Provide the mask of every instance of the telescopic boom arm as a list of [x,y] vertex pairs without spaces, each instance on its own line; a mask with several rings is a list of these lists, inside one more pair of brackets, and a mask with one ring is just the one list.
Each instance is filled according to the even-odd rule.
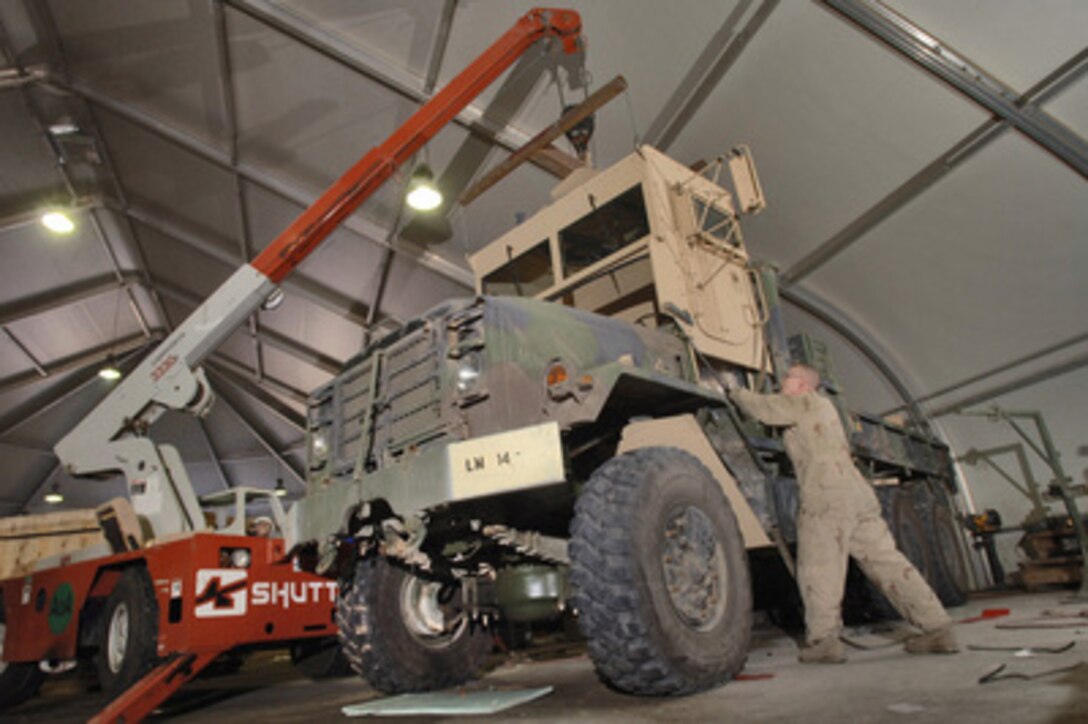
[[205,528],[193,487],[175,447],[156,444],[146,436],[149,426],[168,408],[204,415],[214,400],[200,364],[277,289],[276,285],[289,275],[323,240],[422,147],[540,38],[558,38],[567,54],[578,51],[581,28],[580,15],[567,9],[537,9],[530,11],[379,146],[370,150],[257,256],[241,267],[179,326],[88,415],[53,448],[67,471],[73,475],[97,475],[120,470],[127,479],[130,497],[137,513],[150,519],[155,535]]

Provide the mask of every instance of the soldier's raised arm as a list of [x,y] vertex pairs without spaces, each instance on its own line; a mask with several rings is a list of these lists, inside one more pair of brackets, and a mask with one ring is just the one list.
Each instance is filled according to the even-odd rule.
[[730,390],[730,398],[748,415],[757,419],[765,424],[775,426],[790,426],[795,424],[807,408],[806,402],[802,397],[779,394],[762,394],[743,389]]

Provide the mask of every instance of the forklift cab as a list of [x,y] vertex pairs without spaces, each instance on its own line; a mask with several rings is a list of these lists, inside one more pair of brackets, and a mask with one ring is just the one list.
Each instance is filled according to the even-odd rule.
[[219,533],[234,535],[259,535],[263,537],[283,538],[285,530],[286,518],[281,502],[274,491],[248,487],[239,487],[202,496],[199,500],[208,519],[209,527],[213,528]]

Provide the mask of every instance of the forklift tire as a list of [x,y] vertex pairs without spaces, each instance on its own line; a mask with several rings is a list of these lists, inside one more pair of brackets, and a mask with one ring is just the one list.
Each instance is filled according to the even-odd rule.
[[352,669],[367,680],[373,688],[386,694],[428,691],[460,685],[477,676],[483,670],[492,649],[492,636],[474,623],[458,605],[459,593],[447,584],[418,577],[380,557],[372,557],[356,563],[353,580],[342,584],[336,614],[342,650]]
[[152,583],[146,571],[139,567],[130,567],[123,572],[101,611],[96,638],[98,648],[94,660],[100,686],[107,700],[113,700],[146,675],[157,663],[158,607]]
[[943,606],[957,606],[965,604],[970,586],[970,575],[959,525],[954,515],[950,497],[942,482],[938,480],[927,481],[925,494],[920,498],[925,511],[922,517],[933,562],[932,577],[927,577]]
[[576,503],[570,542],[572,600],[599,678],[614,690],[642,696],[675,696],[698,692],[728,682],[742,670],[747,656],[752,624],[752,596],[746,549],[734,513],[718,482],[695,457],[673,447],[642,448],[611,459],[594,472]]
[[0,711],[6,711],[11,708],[34,696],[37,692],[44,678],[44,674],[39,667],[38,662],[20,662],[8,663],[3,660],[3,649],[6,630],[2,606],[0,606]]

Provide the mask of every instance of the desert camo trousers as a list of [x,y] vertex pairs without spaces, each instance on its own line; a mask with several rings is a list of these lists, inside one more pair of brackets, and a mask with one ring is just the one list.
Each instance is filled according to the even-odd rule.
[[818,465],[807,471],[798,518],[798,583],[805,606],[807,638],[809,644],[840,634],[842,626],[841,608],[849,557],[853,556],[866,576],[877,585],[905,620],[927,632],[949,625],[951,620],[931,588],[915,567],[898,549],[887,525],[881,515],[880,505],[871,488],[843,484],[841,478],[834,484],[823,484],[831,474],[838,478],[839,470],[820,470]]

